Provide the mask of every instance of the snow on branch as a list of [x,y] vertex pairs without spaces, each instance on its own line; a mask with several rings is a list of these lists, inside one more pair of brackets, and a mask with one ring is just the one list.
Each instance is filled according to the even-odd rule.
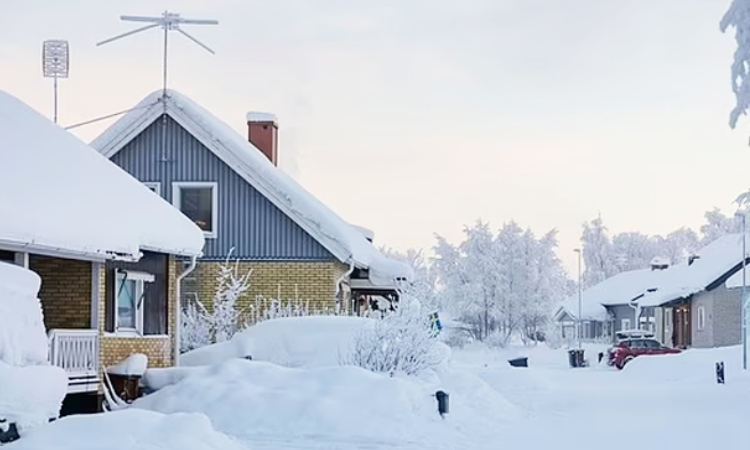
[[750,106],[750,0],[734,0],[722,19],[720,25],[721,31],[725,32],[730,27],[735,27],[735,38],[737,42],[737,49],[734,55],[734,61],[731,68],[732,89],[736,97],[736,104],[730,115],[730,125],[733,129],[741,115],[746,115]]

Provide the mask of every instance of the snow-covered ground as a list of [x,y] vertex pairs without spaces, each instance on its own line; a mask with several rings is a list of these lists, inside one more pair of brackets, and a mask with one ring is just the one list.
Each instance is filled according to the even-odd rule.
[[[244,349],[255,347],[253,361],[236,357],[226,344],[216,350],[234,358],[209,366],[187,367],[168,376],[169,372],[158,372],[162,389],[136,402],[132,410],[89,417],[66,418],[48,426],[38,428],[9,448],[66,448],[50,444],[71,436],[86,437],[104,446],[108,436],[161,449],[374,449],[495,449],[499,448],[626,449],[645,447],[692,449],[742,447],[746,433],[743,427],[750,410],[750,377],[740,371],[740,348],[690,350],[680,355],[636,358],[622,372],[598,363],[583,369],[569,369],[565,349],[552,350],[544,346],[497,349],[475,346],[453,351],[450,361],[432,373],[416,378],[383,376],[354,367],[341,367],[334,356],[345,344],[316,352],[315,324],[330,325],[330,318],[270,321],[246,336]],[[311,333],[306,339],[300,335],[301,349],[297,349],[290,338],[277,348],[291,368],[264,360],[257,346],[270,336],[293,336],[292,325]],[[434,394],[439,388],[450,394],[450,413],[441,420]],[[715,384],[714,363],[726,362],[726,385]],[[506,360],[520,356],[529,357],[529,368],[512,368]],[[108,429],[116,423],[139,431],[127,435]],[[330,326],[316,333],[320,340],[335,341]],[[347,319],[338,329],[345,340],[354,322]],[[603,346],[587,347],[587,356],[593,361]]]

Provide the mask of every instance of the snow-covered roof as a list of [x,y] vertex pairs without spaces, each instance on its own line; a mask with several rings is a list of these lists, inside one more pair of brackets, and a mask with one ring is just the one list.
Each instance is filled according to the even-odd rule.
[[642,306],[658,306],[670,301],[687,297],[707,289],[711,285],[727,274],[740,268],[742,261],[742,233],[723,236],[697,252],[698,257],[690,264],[684,262],[666,269],[656,291],[647,293],[640,302]]
[[139,259],[141,249],[181,255],[201,255],[205,239],[200,229],[177,210],[124,171],[81,141],[11,95],[0,90],[0,219],[0,248],[97,260],[119,256],[132,259]]
[[276,167],[253,145],[227,125],[189,98],[173,90],[168,91],[166,100],[162,98],[162,89],[146,97],[138,105],[90,144],[109,159],[165,112],[250,184],[342,262],[351,263],[360,268],[369,269],[370,278],[379,284],[393,283],[394,278],[412,278],[412,269],[406,264],[386,257],[380,252],[358,231],[318,200],[288,175]]
[[[583,291],[581,295],[581,320],[604,320],[608,317],[605,306],[625,305],[650,288],[656,286],[664,270],[643,269],[624,272],[613,276]],[[574,318],[578,317],[578,294],[576,293],[564,301],[557,314],[558,316],[564,311]]]

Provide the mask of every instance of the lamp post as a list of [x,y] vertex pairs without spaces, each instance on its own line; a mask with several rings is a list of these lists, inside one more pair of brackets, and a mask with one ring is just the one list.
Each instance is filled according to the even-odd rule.
[[741,328],[742,358],[743,370],[747,370],[747,312],[746,289],[746,262],[747,258],[746,247],[746,216],[744,212],[736,212],[735,217],[739,216],[742,222],[742,283],[740,307],[741,309]]
[[582,349],[581,334],[582,303],[581,263],[581,250],[582,249],[578,248],[573,250],[578,254],[578,311],[576,323],[576,331],[578,344],[578,348]]

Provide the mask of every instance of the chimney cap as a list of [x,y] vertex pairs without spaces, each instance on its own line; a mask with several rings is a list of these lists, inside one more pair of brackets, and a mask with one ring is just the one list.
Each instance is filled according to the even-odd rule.
[[252,112],[248,112],[246,117],[248,123],[272,123],[276,126],[278,126],[278,122],[277,118],[274,114],[262,112],[256,112],[250,111]]

